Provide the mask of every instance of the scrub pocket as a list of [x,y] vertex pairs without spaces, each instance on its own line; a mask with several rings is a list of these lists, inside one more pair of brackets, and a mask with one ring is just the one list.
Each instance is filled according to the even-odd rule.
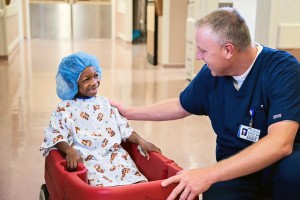
[[268,125],[267,123],[268,117],[266,110],[264,108],[263,104],[259,104],[254,107],[255,112],[253,120],[253,128],[259,129],[261,131],[260,134],[260,138],[261,138],[267,135]]

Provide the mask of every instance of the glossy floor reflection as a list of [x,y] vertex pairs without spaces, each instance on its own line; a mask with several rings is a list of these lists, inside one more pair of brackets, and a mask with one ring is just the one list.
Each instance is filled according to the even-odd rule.
[[[177,97],[181,90],[188,84],[184,68],[164,68],[148,64],[146,60],[146,49],[144,45],[132,45],[118,41],[104,40],[89,40],[72,42],[68,41],[55,41],[31,40],[23,43],[10,63],[0,63],[0,90],[1,94],[0,103],[0,154],[1,158],[0,171],[0,200],[33,199],[38,199],[40,187],[44,182],[43,172],[44,168],[44,159],[38,149],[43,139],[43,131],[48,124],[51,111],[55,108],[59,101],[55,91],[55,77],[58,64],[63,57],[73,52],[84,51],[95,55],[99,58],[103,71],[103,77],[99,91],[99,94],[121,102],[128,106],[149,104],[169,98]],[[140,135],[159,146],[164,154],[175,161],[182,167],[186,169],[206,166],[214,162],[215,137],[207,117],[193,116],[185,119],[166,122],[151,122],[131,121],[130,123]]]

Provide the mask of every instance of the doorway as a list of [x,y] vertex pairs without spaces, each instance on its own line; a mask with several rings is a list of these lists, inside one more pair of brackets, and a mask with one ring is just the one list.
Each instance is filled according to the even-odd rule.
[[111,20],[111,0],[47,0],[32,0],[30,3],[30,12],[31,36],[32,38],[49,39],[89,39],[93,38],[97,39],[101,38],[102,39],[111,38],[112,21]]
[[155,0],[147,0],[147,43],[147,58],[148,62],[154,65],[157,65],[158,45],[158,17],[156,14]]

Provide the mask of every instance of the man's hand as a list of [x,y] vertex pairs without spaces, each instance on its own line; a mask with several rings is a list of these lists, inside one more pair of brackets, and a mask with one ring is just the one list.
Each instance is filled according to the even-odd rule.
[[119,102],[109,99],[109,103],[113,106],[117,108],[120,114],[126,118],[126,109],[128,108],[126,108]]
[[177,173],[176,175],[165,180],[161,183],[162,187],[165,187],[173,183],[179,183],[174,189],[167,199],[168,200],[174,200],[179,194],[180,196],[179,200],[192,200],[198,196],[200,194],[208,190],[211,185],[210,181],[208,181],[211,173],[211,170],[210,170],[206,168],[205,169],[201,169],[185,170],[182,171]]

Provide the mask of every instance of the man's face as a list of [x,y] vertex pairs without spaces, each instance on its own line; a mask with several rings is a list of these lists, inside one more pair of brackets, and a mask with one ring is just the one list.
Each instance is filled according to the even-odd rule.
[[78,96],[87,97],[94,96],[97,94],[98,88],[100,84],[100,81],[98,77],[98,73],[96,71],[94,67],[88,67],[86,68],[85,68],[80,77],[78,81]]
[[218,44],[214,38],[215,36],[211,33],[210,28],[206,27],[201,27],[196,29],[196,40],[197,50],[196,59],[198,60],[202,60],[207,64],[209,69],[210,69],[213,76],[222,76],[227,75],[226,72],[226,62],[224,48]]

